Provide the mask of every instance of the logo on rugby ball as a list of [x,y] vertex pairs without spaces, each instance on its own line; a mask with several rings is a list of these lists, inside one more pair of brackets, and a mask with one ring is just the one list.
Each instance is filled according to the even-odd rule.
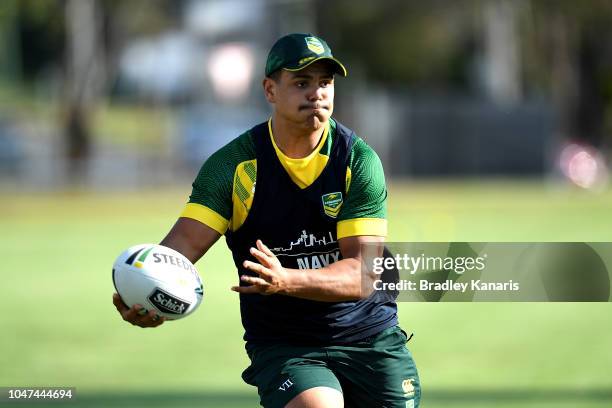
[[157,287],[148,297],[148,300],[154,305],[161,311],[167,313],[180,315],[185,313],[185,311],[189,309],[190,303],[178,298],[173,296]]
[[[133,253],[125,262],[126,264],[136,266],[134,267],[141,268],[146,258],[153,248],[153,246],[149,247],[144,247]],[[142,255],[136,261],[136,257],[140,254]]]

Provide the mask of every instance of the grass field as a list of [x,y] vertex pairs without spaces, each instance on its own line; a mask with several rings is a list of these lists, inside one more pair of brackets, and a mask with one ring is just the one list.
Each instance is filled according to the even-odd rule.
[[[229,290],[237,277],[224,241],[219,243],[197,264],[205,283],[205,300],[197,313],[182,321],[171,322],[155,330],[140,330],[122,322],[112,304],[111,264],[122,250],[136,243],[159,241],[175,220],[189,191],[179,190],[109,193],[2,194],[0,202],[2,305],[0,348],[0,386],[76,386],[78,402],[66,406],[185,407],[257,407],[257,391],[241,382],[240,373],[248,364],[243,348],[237,295]],[[587,304],[565,303],[413,303],[400,305],[400,322],[406,330],[416,334],[409,344],[419,367],[423,388],[422,407],[608,407],[612,405],[612,306],[608,303]],[[536,182],[392,183],[389,193],[390,241],[612,241],[612,192],[597,194],[552,187]]]

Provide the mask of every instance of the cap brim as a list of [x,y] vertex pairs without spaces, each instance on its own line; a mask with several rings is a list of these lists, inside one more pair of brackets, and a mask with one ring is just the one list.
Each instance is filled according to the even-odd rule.
[[282,69],[289,71],[296,72],[294,71],[299,71],[305,68],[318,61],[324,60],[328,60],[334,63],[335,72],[345,77],[348,75],[347,71],[343,64],[338,60],[332,57],[323,56],[321,57],[315,58],[305,64],[298,67],[285,67]]

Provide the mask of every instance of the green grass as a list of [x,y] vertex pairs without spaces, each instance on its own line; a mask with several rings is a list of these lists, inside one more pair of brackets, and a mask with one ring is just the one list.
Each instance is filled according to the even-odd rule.
[[[78,406],[181,407],[234,407],[257,406],[256,390],[241,381],[240,374],[247,364],[242,339],[237,295],[228,290],[237,277],[225,242],[221,241],[197,265],[205,282],[205,300],[197,313],[182,321],[170,322],[155,330],[143,330],[124,324],[111,303],[113,288],[110,273],[113,258],[133,243],[158,242],[174,221],[190,191],[181,190],[122,193],[3,194],[0,204],[0,243],[2,262],[0,361],[0,386],[77,386]],[[418,365],[424,389],[423,407],[603,407],[612,404],[611,304],[495,303],[411,303],[400,305],[400,320],[405,329],[416,334],[409,344]],[[488,182],[392,184],[389,203],[390,241],[612,241],[612,194],[553,189],[539,183]]]

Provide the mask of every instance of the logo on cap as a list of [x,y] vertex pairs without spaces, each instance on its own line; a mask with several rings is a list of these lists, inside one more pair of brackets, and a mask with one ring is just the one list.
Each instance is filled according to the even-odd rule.
[[308,49],[317,54],[318,55],[324,53],[324,48],[322,44],[318,38],[314,37],[305,37],[305,39]]

